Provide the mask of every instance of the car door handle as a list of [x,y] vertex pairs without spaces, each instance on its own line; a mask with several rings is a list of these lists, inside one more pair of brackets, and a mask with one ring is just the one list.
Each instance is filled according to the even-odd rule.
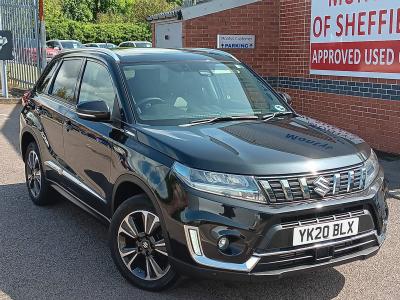
[[73,126],[71,121],[66,121],[65,124],[65,128],[68,133],[73,127]]
[[40,106],[38,104],[35,108],[36,113],[38,114],[42,114],[43,110],[44,109]]

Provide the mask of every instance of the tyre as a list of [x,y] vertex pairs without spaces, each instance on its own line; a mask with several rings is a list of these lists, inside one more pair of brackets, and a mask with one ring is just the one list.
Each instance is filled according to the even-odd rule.
[[46,205],[50,204],[54,202],[54,197],[51,196],[50,187],[44,175],[42,164],[39,151],[36,143],[33,142],[28,145],[25,155],[25,172],[26,182],[28,189],[29,195],[34,204],[40,206]]
[[149,203],[145,195],[139,195],[126,200],[117,210],[112,219],[110,229],[110,245],[112,257],[117,267],[123,276],[134,285],[142,289],[153,291],[160,291],[170,287],[177,281],[178,276],[169,263],[168,254],[165,241],[161,227],[161,221],[155,210]]

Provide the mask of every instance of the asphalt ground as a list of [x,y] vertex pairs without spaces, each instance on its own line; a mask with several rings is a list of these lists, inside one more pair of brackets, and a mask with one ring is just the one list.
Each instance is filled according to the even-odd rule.
[[[13,105],[0,105],[0,300],[11,299],[173,299],[371,299],[400,299],[400,221],[399,200],[389,199],[390,219],[387,240],[378,255],[368,260],[313,272],[309,274],[264,283],[248,284],[192,279],[184,279],[177,288],[159,294],[142,291],[132,286],[119,274],[110,257],[107,240],[107,227],[60,196],[58,203],[52,206],[44,208],[34,206],[29,199],[24,181],[23,164],[19,155],[18,137],[19,125],[18,119],[20,107]],[[392,188],[400,186],[399,174],[400,162],[386,161],[384,166],[389,168]]]

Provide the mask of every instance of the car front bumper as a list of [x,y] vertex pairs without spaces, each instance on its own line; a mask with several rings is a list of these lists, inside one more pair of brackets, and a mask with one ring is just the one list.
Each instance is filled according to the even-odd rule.
[[280,279],[285,277],[303,273],[308,271],[322,269],[324,268],[337,266],[355,261],[367,259],[377,254],[380,248],[378,245],[364,250],[335,259],[331,259],[330,261],[295,267],[271,271],[257,272],[242,272],[231,270],[227,270],[214,268],[210,268],[199,265],[193,265],[171,257],[171,262],[175,269],[181,274],[190,277],[195,277],[209,279],[214,278],[218,280],[256,282],[260,281]]
[[[386,201],[387,189],[382,170],[369,188],[361,192],[315,202],[289,205],[272,206],[212,196],[180,186],[187,201],[187,207],[176,216],[169,230],[171,253],[170,260],[175,269],[182,273],[190,276],[213,277],[229,280],[253,280],[269,278],[278,278],[291,274],[312,269],[339,265],[353,261],[366,259],[376,254],[385,240],[388,215],[388,209]],[[355,236],[295,247],[292,244],[294,228],[303,222],[327,222],[331,220],[351,218],[359,217],[359,233]],[[232,237],[232,250],[225,254],[217,248],[218,239],[225,234]],[[190,230],[193,236],[197,235],[200,250],[193,246]]]

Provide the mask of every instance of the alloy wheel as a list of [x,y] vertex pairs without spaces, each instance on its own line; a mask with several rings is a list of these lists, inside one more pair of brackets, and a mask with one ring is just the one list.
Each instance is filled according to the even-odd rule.
[[148,211],[140,210],[131,213],[124,218],[119,227],[118,234],[118,248],[120,256],[126,266],[132,274],[141,279],[150,281],[159,280],[167,274],[170,268],[164,237],[163,237],[159,218],[153,213]]
[[30,150],[27,160],[27,166],[26,170],[27,174],[27,180],[29,189],[32,195],[36,198],[39,196],[41,189],[41,169],[39,160],[38,156],[36,152],[32,150],[31,152]]

